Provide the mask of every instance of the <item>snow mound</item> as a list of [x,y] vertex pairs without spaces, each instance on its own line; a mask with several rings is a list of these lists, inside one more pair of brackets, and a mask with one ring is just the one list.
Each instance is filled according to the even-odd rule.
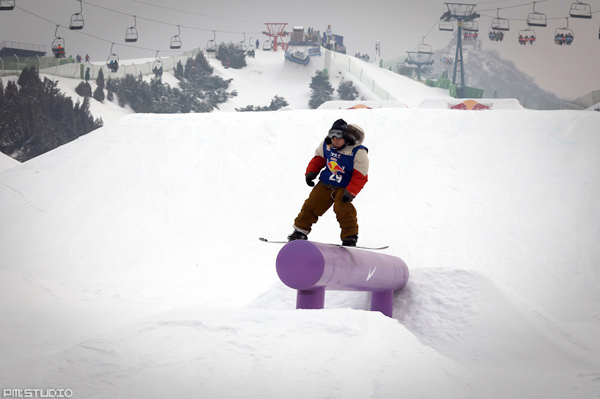
[[[448,109],[415,109],[424,99],[435,98],[430,87],[401,79],[395,87],[387,71],[379,71],[389,82],[388,90],[412,108],[379,108],[360,113],[353,110],[299,110],[278,112],[153,115],[124,115],[96,131],[0,174],[0,318],[0,373],[4,387],[66,387],[79,397],[233,397],[430,398],[591,398],[600,391],[599,303],[600,265],[600,158],[599,113],[571,111],[456,112]],[[387,252],[405,260],[412,275],[407,287],[395,295],[394,319],[368,311],[368,293],[327,292],[323,311],[295,311],[295,292],[279,283],[274,263],[280,246],[258,242],[258,236],[285,238],[309,190],[304,181],[305,167],[334,120],[341,118],[364,128],[371,161],[368,184],[354,201],[359,213],[360,242],[390,246]],[[335,216],[329,211],[310,232],[315,241],[331,242],[340,236]]]

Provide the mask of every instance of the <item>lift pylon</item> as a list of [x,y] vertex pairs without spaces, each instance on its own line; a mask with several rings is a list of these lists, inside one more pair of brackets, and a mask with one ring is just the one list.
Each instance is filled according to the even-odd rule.
[[[262,33],[272,38],[273,42],[273,51],[276,51],[279,44],[283,50],[286,50],[286,45],[283,41],[283,37],[285,37],[286,33],[284,30],[287,23],[265,23],[268,31]],[[282,41],[279,43],[279,39]]]
[[441,21],[457,21],[458,30],[456,56],[455,58],[453,78],[452,82],[456,85],[457,69],[460,63],[460,72],[461,84],[457,86],[457,98],[464,98],[465,92],[465,86],[464,69],[462,45],[463,25],[465,22],[470,23],[481,16],[473,10],[477,4],[453,3],[445,3],[448,9],[440,18]]

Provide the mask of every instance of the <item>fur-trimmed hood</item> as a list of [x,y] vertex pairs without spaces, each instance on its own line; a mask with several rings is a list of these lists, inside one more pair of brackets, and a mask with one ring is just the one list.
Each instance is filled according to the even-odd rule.
[[351,139],[356,142],[351,146],[356,146],[361,145],[364,141],[365,137],[365,133],[363,129],[357,125],[355,124],[349,124],[346,133],[347,137]]

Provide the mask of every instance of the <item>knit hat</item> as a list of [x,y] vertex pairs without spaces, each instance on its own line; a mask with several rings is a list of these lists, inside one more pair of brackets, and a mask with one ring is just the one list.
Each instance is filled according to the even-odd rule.
[[333,124],[331,128],[328,133],[328,137],[330,138],[335,137],[343,137],[348,127],[347,123],[342,119],[337,119]]

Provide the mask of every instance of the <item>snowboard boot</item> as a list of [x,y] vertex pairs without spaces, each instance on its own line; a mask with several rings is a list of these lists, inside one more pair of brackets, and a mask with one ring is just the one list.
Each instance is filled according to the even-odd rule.
[[295,230],[294,232],[287,237],[288,241],[301,240],[307,240],[307,235],[302,232],[298,230]]
[[357,235],[353,235],[353,236],[346,237],[342,239],[342,246],[355,247],[357,243],[358,237]]

